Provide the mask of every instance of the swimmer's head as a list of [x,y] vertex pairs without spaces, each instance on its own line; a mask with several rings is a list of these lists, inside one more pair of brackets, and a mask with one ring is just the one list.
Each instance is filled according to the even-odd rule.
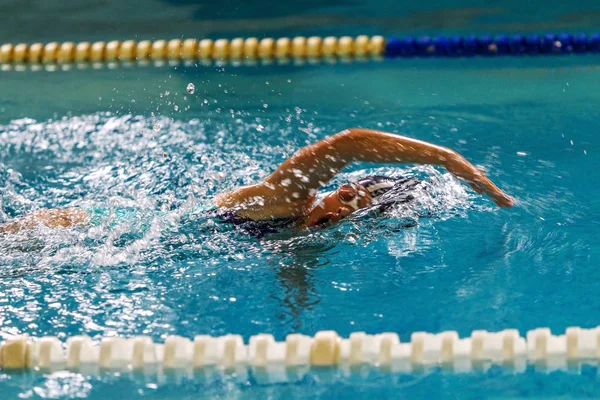
[[306,226],[314,226],[337,222],[358,210],[372,205],[372,197],[369,191],[363,186],[357,183],[345,183],[339,187],[336,191],[330,193],[323,198],[310,212],[306,220]]
[[335,191],[325,196],[322,201],[315,206],[308,215],[306,222],[306,226],[313,226],[336,222],[346,217],[355,211],[372,205],[381,196],[395,186],[398,179],[384,176],[370,176],[360,180],[355,183],[347,183],[342,185]]

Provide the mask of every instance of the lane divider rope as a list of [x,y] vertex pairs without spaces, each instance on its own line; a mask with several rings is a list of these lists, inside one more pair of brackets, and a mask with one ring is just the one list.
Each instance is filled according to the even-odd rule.
[[348,36],[323,38],[318,36],[286,38],[243,38],[210,40],[182,39],[148,41],[137,41],[131,40],[88,43],[60,42],[26,44],[22,43],[14,45],[9,43],[0,46],[0,64],[5,66],[42,65],[56,65],[116,63],[127,63],[202,62],[206,63],[221,62],[239,63],[260,61],[264,63],[306,60],[310,61],[333,60],[362,60],[403,57],[455,57],[517,55],[550,55],[600,53],[600,34],[549,34],[538,35],[456,36],[448,38],[442,36],[404,37],[404,38],[362,35],[355,37]]
[[184,61],[224,62],[257,61],[255,60],[270,61],[275,59],[282,61],[291,59],[354,58],[364,59],[381,57],[385,49],[385,39],[381,36],[370,37],[362,35],[355,38],[347,36],[341,37],[322,37],[266,38],[262,39],[252,38],[220,39],[216,40],[206,39],[199,40],[189,39],[157,40],[153,42],[147,40],[139,41],[132,40],[88,43],[84,42],[79,43],[69,42],[61,43],[7,44],[0,46],[0,64],[46,64],[103,63],[165,61],[179,62]]
[[548,328],[539,328],[527,332],[526,337],[521,337],[517,330],[509,329],[498,332],[473,331],[470,337],[462,338],[453,330],[435,334],[423,332],[412,333],[410,342],[402,343],[396,333],[369,334],[356,332],[343,339],[335,331],[319,331],[314,337],[298,334],[289,334],[283,342],[277,342],[271,334],[261,334],[251,337],[246,345],[241,336],[232,334],[219,337],[199,335],[192,340],[179,336],[168,336],[163,344],[154,343],[147,335],[130,338],[106,337],[97,342],[86,336],[69,337],[64,344],[58,338],[50,336],[37,339],[22,335],[10,338],[0,343],[0,368],[5,371],[17,371],[34,370],[43,372],[60,370],[83,371],[90,373],[125,371],[152,373],[205,371],[245,374],[250,370],[271,382],[287,380],[292,375],[298,378],[313,368],[328,367],[350,372],[354,369],[367,365],[388,372],[413,373],[432,368],[440,368],[457,372],[484,370],[496,365],[515,372],[523,372],[529,364],[544,371],[579,368],[584,364],[596,365],[600,359],[600,327],[589,329],[571,327],[563,334],[554,336]]

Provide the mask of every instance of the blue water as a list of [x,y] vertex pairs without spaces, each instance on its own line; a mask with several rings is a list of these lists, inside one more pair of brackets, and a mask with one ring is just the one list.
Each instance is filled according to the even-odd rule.
[[[102,226],[57,231],[44,229],[0,238],[0,337],[16,334],[68,336],[83,333],[93,336],[146,334],[161,342],[169,333],[182,335],[239,333],[245,337],[267,331],[280,340],[293,331],[308,334],[330,328],[345,336],[354,331],[395,331],[406,341],[414,331],[457,330],[462,337],[475,329],[497,330],[512,327],[522,332],[544,325],[559,333],[569,326],[595,327],[600,319],[598,294],[598,174],[594,161],[599,147],[597,111],[600,99],[593,89],[600,81],[596,58],[577,59],[444,61],[441,65],[427,60],[374,64],[207,69],[179,68],[52,72],[6,73],[10,100],[3,100],[3,122],[0,126],[2,221],[45,207],[103,207],[134,210],[135,219],[109,218]],[[369,173],[415,174],[429,180],[436,196],[417,210],[399,212],[389,219],[346,222],[314,234],[256,239],[216,224],[200,211],[215,193],[262,178],[299,147],[350,126],[381,128],[449,146],[485,169],[492,180],[518,200],[514,209],[500,210],[440,169],[430,167],[353,165],[335,182]],[[412,398],[530,397],[540,394],[590,396],[597,394],[594,368],[578,373],[508,375],[500,371],[459,375],[437,372],[412,376],[367,375],[354,377],[310,375],[298,383],[267,387],[252,382],[181,383],[108,376],[97,378],[61,373],[48,376],[0,375],[0,393],[28,397],[87,396],[94,398],[109,392],[177,397],[202,391],[215,396],[279,397],[291,392],[299,397],[388,396],[401,392]],[[20,93],[18,88],[33,78],[37,93]],[[419,221],[415,228],[401,229],[405,217]],[[197,85],[194,96],[184,92],[189,81]],[[423,208],[434,216],[417,218]],[[75,90],[81,79],[88,84],[80,91]]]
[[[0,238],[0,339],[16,334],[69,336],[82,333],[92,336],[145,334],[160,342],[169,334],[183,335],[239,333],[247,338],[263,331],[281,340],[290,332],[313,333],[330,328],[345,336],[354,331],[395,331],[406,341],[414,331],[457,330],[462,337],[475,329],[517,328],[522,333],[543,325],[560,334],[568,326],[594,327],[600,322],[598,221],[600,173],[596,166],[599,139],[600,73],[598,57],[449,60],[397,60],[384,63],[206,68],[178,67],[22,72],[2,72],[3,95],[0,99],[0,222],[46,207],[100,207],[132,210],[133,219],[108,218],[101,226],[57,231],[44,229]],[[201,211],[215,193],[263,178],[288,156],[306,144],[351,126],[385,129],[452,147],[486,171],[492,180],[518,200],[514,209],[500,210],[440,169],[406,166],[353,165],[336,182],[370,173],[415,174],[429,181],[435,197],[415,209],[399,211],[389,219],[346,222],[310,235],[253,238],[216,224]],[[348,378],[332,371],[308,374],[301,382],[268,386],[232,378],[214,382],[107,375],[92,377],[62,372],[53,374],[0,374],[0,398],[116,397],[189,398],[322,398],[598,398],[597,368],[546,374],[532,369],[518,376],[498,369],[459,375],[440,371],[411,375],[390,375],[367,370]],[[275,6],[268,21],[243,8],[237,11],[245,20],[234,26],[213,9],[207,34],[229,36],[244,31],[336,33],[454,33],[589,29],[597,15],[589,8],[515,6],[502,3],[492,9],[476,4],[403,9],[387,20],[379,8],[358,2],[352,5],[314,2],[304,17],[290,21],[294,6]],[[147,24],[150,13],[140,15],[137,24],[119,24],[114,30],[88,29],[77,31],[77,15],[63,21],[71,30],[48,27],[49,38],[120,39],[145,27],[155,35],[194,31],[205,8],[164,1],[166,19],[180,11],[194,15],[181,24]],[[363,24],[347,16],[357,12],[373,17]],[[417,220],[415,228],[401,228],[407,217]],[[192,81],[197,91],[191,96],[184,89]],[[9,18],[2,30],[19,21]],[[20,40],[12,28],[9,40]],[[433,216],[418,218],[424,209]],[[33,28],[26,35],[42,35]]]

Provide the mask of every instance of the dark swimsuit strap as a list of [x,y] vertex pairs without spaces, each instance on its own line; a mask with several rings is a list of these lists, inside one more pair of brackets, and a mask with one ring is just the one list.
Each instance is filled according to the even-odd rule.
[[259,238],[261,238],[268,234],[278,233],[283,229],[289,228],[294,225],[297,220],[297,217],[281,218],[277,218],[265,220],[254,220],[247,218],[241,217],[232,209],[228,209],[224,210],[216,210],[217,217],[224,223],[230,223],[243,233]]

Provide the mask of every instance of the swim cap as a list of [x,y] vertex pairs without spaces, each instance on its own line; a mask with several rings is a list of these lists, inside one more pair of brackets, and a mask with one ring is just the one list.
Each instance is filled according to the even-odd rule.
[[398,180],[398,178],[394,178],[383,176],[369,176],[356,182],[358,184],[362,186],[369,191],[371,197],[375,200],[394,187]]

